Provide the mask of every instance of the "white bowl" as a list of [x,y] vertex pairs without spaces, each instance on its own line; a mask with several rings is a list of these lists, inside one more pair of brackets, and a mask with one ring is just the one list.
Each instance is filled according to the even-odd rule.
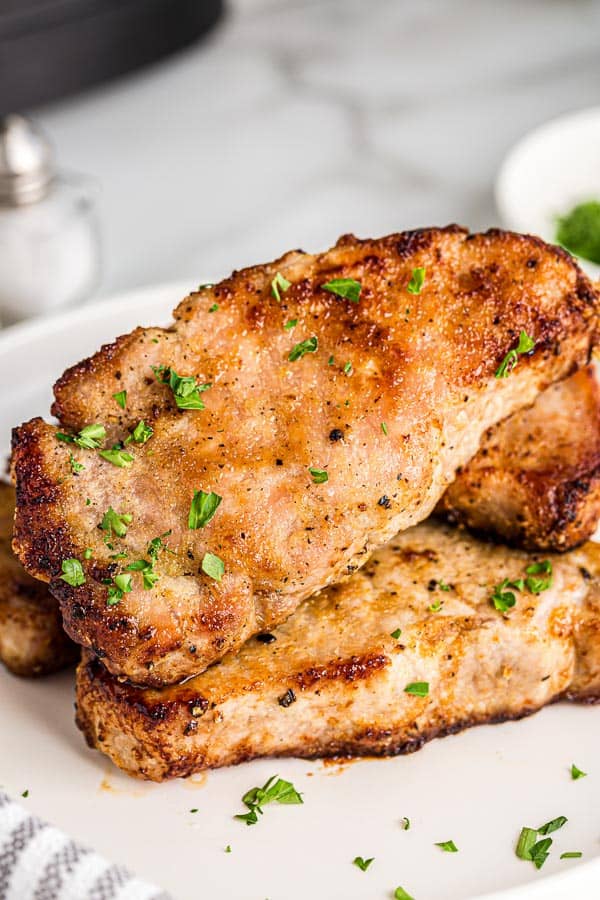
[[[519,141],[508,154],[501,167],[495,185],[496,203],[503,225],[515,231],[537,234],[549,242],[556,242],[556,220],[567,213],[578,203],[592,199],[600,199],[600,107],[593,107],[555,119],[535,129]],[[594,279],[600,279],[600,266],[579,258],[582,268]]]

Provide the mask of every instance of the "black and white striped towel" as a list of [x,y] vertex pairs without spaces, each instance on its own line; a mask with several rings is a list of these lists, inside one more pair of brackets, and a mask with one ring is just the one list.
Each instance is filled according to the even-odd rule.
[[164,891],[133,876],[122,866],[112,864],[94,852],[80,845],[59,830],[31,815],[20,805],[14,802],[5,794],[0,791],[0,900],[173,900]]

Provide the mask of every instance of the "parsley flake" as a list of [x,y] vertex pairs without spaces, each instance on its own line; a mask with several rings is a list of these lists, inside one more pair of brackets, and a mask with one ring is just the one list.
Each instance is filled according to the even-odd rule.
[[349,361],[345,363],[343,371],[347,375],[351,374],[353,372],[353,368],[352,363]]
[[134,456],[117,447],[113,448],[108,450],[102,450],[99,452],[99,456],[114,465],[121,468],[127,468],[134,462]]
[[535,340],[528,336],[525,331],[521,331],[520,333],[517,347],[510,350],[504,358],[495,373],[495,378],[507,378],[518,362],[518,357],[531,351],[535,346]]
[[313,467],[309,467],[308,471],[312,477],[313,483],[317,484],[326,483],[328,480],[328,475],[327,471]]
[[87,560],[91,559],[93,554],[93,551],[91,547],[87,547],[84,551],[84,558]]
[[381,425],[381,429],[384,435],[388,436],[388,427],[386,423],[382,421]]
[[546,823],[537,829],[537,833],[543,835],[547,835],[561,828],[567,823],[568,819],[564,816],[560,816]]
[[411,682],[404,688],[404,692],[412,695],[420,697],[424,697],[428,696],[429,692],[429,682]]
[[318,348],[318,340],[316,336],[313,336],[298,343],[293,347],[288,356],[288,360],[292,362],[296,361],[308,353],[315,353]]
[[25,789],[21,794],[21,795],[23,798],[27,798],[29,795],[29,789]]
[[217,556],[209,552],[206,552],[202,560],[201,567],[203,572],[216,581],[220,582],[224,573],[225,569],[223,561]]
[[113,398],[121,409],[125,409],[127,400],[127,390],[123,390],[114,394],[113,393]]
[[125,441],[125,444],[129,444],[133,441],[140,444],[145,444],[154,434],[152,427],[146,424],[144,420],[140,420],[134,429]]
[[358,281],[348,278],[341,278],[339,279],[334,279],[322,285],[322,289],[334,294],[353,303],[358,304],[360,299],[361,285]]
[[407,286],[407,291],[415,296],[420,294],[424,284],[426,271],[424,267],[415,267],[412,272],[411,278]]
[[127,527],[132,521],[132,515],[123,513],[119,514],[110,506],[102,518],[101,525],[102,530],[106,531],[110,538],[113,533],[118,537],[124,537],[127,533]]
[[572,780],[577,780],[583,777],[587,777],[587,773],[581,770],[573,763],[570,770],[571,774]]
[[79,560],[75,558],[70,558],[63,561],[61,565],[62,572],[61,579],[71,586],[76,587],[83,585],[86,581],[82,566]]
[[295,788],[293,784],[273,775],[262,788],[256,787],[247,792],[242,799],[249,811],[243,814],[238,814],[234,818],[244,821],[248,826],[257,824],[259,815],[263,814],[263,806],[273,802],[286,805],[303,803],[301,795]]
[[294,328],[298,324],[298,320],[296,319],[292,319],[290,320],[284,324],[284,329],[286,330],[290,330]]
[[531,860],[531,849],[534,845],[537,839],[537,830],[530,828],[524,826],[521,830],[515,851],[517,857],[526,860]]
[[287,291],[291,285],[291,282],[286,279],[280,272],[277,272],[271,283],[271,291],[272,295],[276,300],[277,302],[281,302],[281,297],[280,292],[283,293]]
[[454,853],[458,852],[458,849],[452,839],[447,841],[437,842],[434,844],[445,852],[449,852]]
[[533,845],[529,851],[531,860],[538,870],[542,868],[549,854],[549,849],[553,843],[552,838],[545,838]]
[[74,443],[83,449],[98,449],[106,436],[106,431],[103,425],[96,423],[84,427],[76,436],[71,435],[60,432],[56,432],[56,438],[61,441],[69,443]]
[[402,829],[406,831],[410,829],[410,820],[407,816],[403,817],[400,824]]
[[85,469],[85,466],[77,461],[73,454],[70,454],[69,459],[70,467],[71,465],[71,470],[74,475],[78,475],[81,471]]
[[223,498],[213,492],[207,493],[201,490],[194,491],[188,518],[188,529],[198,529],[204,527],[214,516]]
[[[535,563],[527,567],[525,571],[528,577],[525,580],[525,585],[530,592],[536,595],[550,588],[553,582],[552,573],[552,563],[547,559],[543,561]],[[548,576],[547,578],[540,578],[532,577],[540,574],[544,574]]]
[[391,632],[390,636],[395,639],[398,639],[401,635],[402,631],[401,628],[398,628]]
[[212,313],[218,310],[220,308],[219,307],[218,303],[214,302],[209,308],[207,312]]
[[394,900],[414,900],[414,898],[406,892],[406,890],[400,886],[395,889],[394,896]]
[[190,409],[203,410],[205,406],[200,395],[211,387],[211,383],[198,384],[194,376],[180,376],[171,368],[160,365],[152,368],[158,383],[170,385],[178,409],[192,410]]
[[568,851],[570,852],[565,852],[560,855],[560,859],[581,858],[583,855],[581,851]]
[[374,860],[374,858],[365,859],[360,856],[356,856],[353,861],[353,865],[357,867],[363,872],[367,871],[367,870]]
[[505,590],[508,586],[513,586],[509,579],[504,579],[502,582],[495,586],[491,597],[491,601],[496,610],[505,613],[516,604],[516,598],[514,592]]
[[231,845],[227,845],[225,848],[224,852],[229,854],[230,853],[232,852],[231,847]]

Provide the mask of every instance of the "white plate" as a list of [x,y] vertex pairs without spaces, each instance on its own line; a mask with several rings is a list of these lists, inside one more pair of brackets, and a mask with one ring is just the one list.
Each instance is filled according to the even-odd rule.
[[[600,199],[600,107],[595,107],[557,118],[537,128],[521,139],[509,153],[502,165],[496,183],[496,202],[503,224],[514,231],[537,234],[551,242],[556,242],[556,217],[566,214],[578,203],[592,199]],[[579,260],[582,267],[595,279],[600,278],[600,266],[585,260]]]
[[[169,890],[177,900],[307,900],[387,900],[400,884],[417,900],[468,898],[495,893],[495,898],[598,898],[600,878],[600,708],[557,705],[519,723],[480,728],[428,744],[420,753],[389,760],[365,760],[341,767],[297,760],[257,762],[166,785],[141,784],[122,775],[101,755],[86,748],[73,723],[72,672],[33,683],[1,673],[0,781],[14,797],[29,789],[26,806],[109,857]],[[34,414],[48,414],[52,381],[69,365],[135,324],[163,323],[186,286],[170,286],[143,291],[0,334],[0,434],[7,446],[11,427]],[[249,827],[231,817],[242,810],[241,795],[277,772],[304,792],[304,806],[268,808],[257,826]],[[552,854],[541,872],[515,857],[513,848],[521,825],[536,826],[559,815],[566,815],[570,822],[556,834]],[[365,874],[351,864],[356,855],[376,858]],[[443,853],[433,842],[454,839],[460,853]],[[590,776],[572,782],[569,771],[573,761]],[[582,850],[583,860],[559,860],[560,851]],[[412,829],[403,832],[400,819],[409,816]]]

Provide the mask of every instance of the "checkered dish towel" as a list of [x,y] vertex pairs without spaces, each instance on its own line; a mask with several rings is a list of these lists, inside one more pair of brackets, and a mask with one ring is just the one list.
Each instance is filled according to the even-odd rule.
[[21,805],[15,803],[5,794],[0,791],[0,900],[173,900],[166,892],[134,877],[122,866],[112,864],[92,851],[78,844],[62,832],[28,813]]

